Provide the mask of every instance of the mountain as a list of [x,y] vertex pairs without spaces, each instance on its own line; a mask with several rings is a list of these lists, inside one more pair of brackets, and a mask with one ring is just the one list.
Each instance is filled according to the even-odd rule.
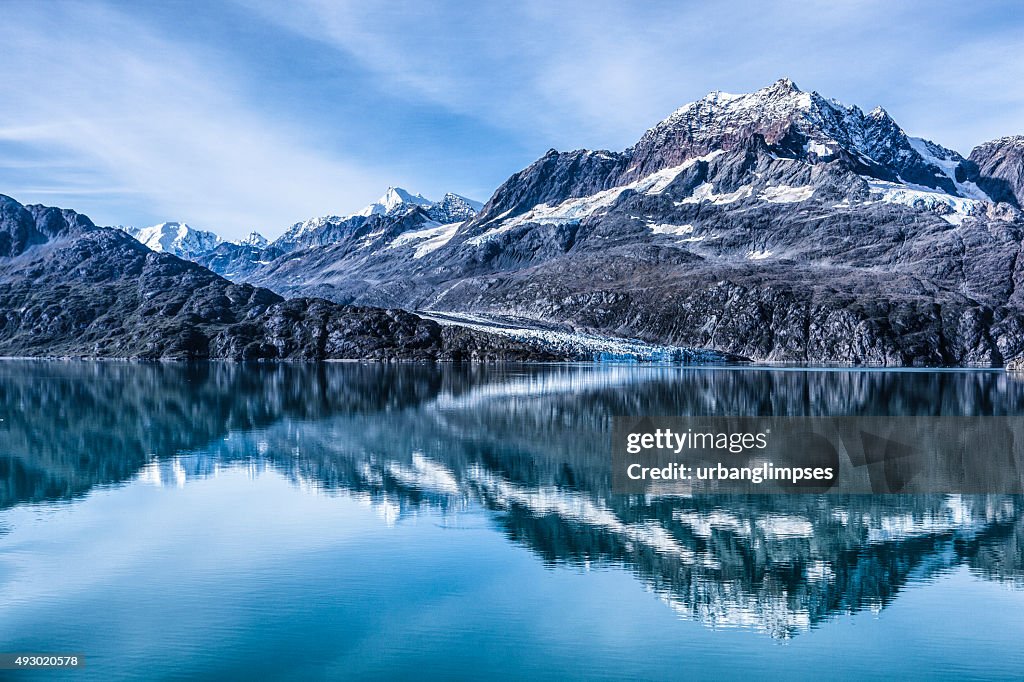
[[247,243],[222,242],[213,250],[191,259],[195,262],[232,281],[244,281],[264,266],[269,264],[275,258],[284,255],[285,251],[278,247],[268,245],[260,247]]
[[308,219],[304,221],[293,224],[279,237],[270,244],[284,253],[297,249],[328,244],[344,235],[349,230],[351,225],[359,225],[366,221],[368,216],[355,215],[351,216],[342,216],[328,215]]
[[356,213],[348,216],[325,216],[314,218],[292,225],[283,235],[273,242],[271,246],[285,253],[298,249],[327,245],[339,242],[369,224],[381,229],[393,221],[398,223],[411,214],[417,216],[418,224],[463,222],[475,216],[482,207],[480,203],[449,192],[439,202],[432,202],[418,194],[414,195],[401,188],[389,187],[383,196]]
[[631,337],[654,343],[713,349],[757,360],[898,365],[999,365],[1024,353],[1024,306],[1017,282],[1024,282],[1024,260],[1019,259],[1024,223],[1016,198],[1022,165],[1016,137],[982,146],[967,158],[932,141],[910,136],[880,107],[867,113],[781,80],[755,93],[734,95],[716,92],[676,110],[624,151],[551,151],[504,182],[475,216],[461,224],[349,225],[342,238],[276,259],[251,271],[244,280],[290,295],[317,295],[339,302],[439,312],[459,319]]
[[453,193],[447,193],[441,200],[429,206],[427,212],[431,219],[441,224],[461,223],[474,217],[484,207],[481,203]]
[[119,228],[153,251],[167,253],[190,260],[209,252],[216,248],[221,242],[221,238],[212,232],[198,230],[184,223],[174,222],[165,222],[154,226],[142,228],[126,227]]
[[663,171],[670,172],[688,161],[708,155],[742,151],[759,139],[769,152],[781,158],[802,161],[809,165],[836,164],[863,177],[979,199],[988,199],[971,181],[971,166],[957,153],[927,141],[909,137],[880,106],[867,114],[815,93],[802,92],[790,79],[782,79],[771,86],[743,96],[717,92],[682,107],[646,132],[634,146],[622,152],[597,151],[549,152],[536,163],[512,177],[495,194],[482,212],[481,219],[513,214],[533,206],[591,194],[616,187],[625,187]]
[[0,195],[0,258],[15,258],[35,246],[41,245],[53,240],[61,240],[80,235],[96,228],[89,219],[73,211],[34,205],[22,206],[8,197]]
[[197,230],[184,223],[167,222],[147,228],[119,227],[154,251],[168,253],[200,263],[220,274],[236,279],[245,277],[272,260],[294,250],[327,245],[341,241],[349,234],[368,224],[380,225],[382,220],[393,219],[399,221],[409,212],[420,210],[420,225],[426,225],[430,220],[438,224],[463,222],[473,217],[483,207],[480,203],[456,194],[448,193],[437,203],[398,187],[390,187],[378,200],[349,216],[321,216],[293,224],[284,234],[272,243],[255,230],[242,239],[228,242],[211,232]]
[[392,215],[398,212],[404,212],[411,207],[420,206],[428,209],[433,203],[418,193],[414,195],[399,187],[389,187],[384,195],[379,199],[360,210],[354,215],[367,217],[373,215]]
[[995,200],[1011,203],[1020,208],[1024,208],[1024,134],[997,139],[979,146],[970,153],[970,161],[976,165],[980,176],[979,185]]
[[716,150],[729,151],[746,143],[755,135],[764,139],[766,144],[785,153],[786,157],[815,162],[841,158],[851,167],[864,175],[891,182],[911,183],[953,194],[961,193],[956,177],[957,169],[965,180],[964,159],[951,150],[907,136],[883,108],[878,107],[865,115],[858,107],[845,105],[814,92],[803,92],[790,79],[782,79],[769,87],[747,95],[733,95],[716,92],[681,108],[647,132],[627,154],[631,168],[618,179],[632,180]]
[[477,331],[442,325],[403,311],[339,305],[322,299],[303,298],[288,300],[266,289],[231,282],[195,263],[149,249],[122,230],[96,227],[88,218],[73,211],[39,206],[25,206],[0,194],[0,355],[193,359],[217,358],[241,360],[272,359],[483,359],[565,358],[533,344]]
[[[405,231],[416,234],[466,221],[474,217],[482,207],[481,203],[449,192],[439,202],[433,202],[400,188],[390,187],[381,198],[353,215],[345,216],[330,215],[313,218],[292,225],[277,239],[270,244],[247,241],[224,243],[205,253],[196,255],[191,259],[234,281],[245,281],[267,266],[279,267],[275,260],[294,252],[346,243],[348,249],[365,250],[382,244],[381,239],[387,236],[392,239]],[[314,259],[323,254],[313,254]]]
[[250,246],[256,248],[264,248],[269,244],[269,240],[257,231],[252,231],[244,238],[230,242],[240,246]]

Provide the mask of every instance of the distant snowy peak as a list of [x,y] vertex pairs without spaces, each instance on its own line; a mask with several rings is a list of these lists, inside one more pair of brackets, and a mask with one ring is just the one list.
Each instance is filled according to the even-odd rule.
[[453,193],[447,193],[441,200],[431,205],[427,211],[428,215],[437,222],[443,224],[462,222],[472,218],[484,207],[481,203]]
[[208,231],[198,230],[185,223],[175,222],[166,222],[144,228],[124,227],[120,228],[152,251],[168,253],[186,259],[193,259],[214,250],[221,242],[220,236]]
[[481,203],[453,193],[447,193],[440,201],[434,202],[419,194],[414,194],[400,187],[389,187],[384,195],[353,215],[368,217],[374,215],[384,215],[389,216],[403,214],[414,208],[424,209],[432,219],[441,223],[460,222],[473,217],[482,207]]
[[240,246],[249,246],[262,249],[266,247],[269,243],[268,239],[258,232],[252,231],[245,237],[231,242]]
[[293,224],[279,237],[273,242],[273,246],[289,251],[296,248],[312,246],[321,242],[320,236],[327,233],[336,233],[346,231],[346,227],[354,227],[352,223],[364,221],[366,217],[358,216],[344,216],[329,215],[312,218]]
[[398,187],[390,187],[380,199],[354,214],[347,216],[325,216],[314,218],[293,225],[279,238],[272,245],[286,252],[301,248],[324,246],[341,242],[356,234],[361,234],[361,248],[368,248],[384,237],[392,238],[406,230],[416,230],[463,222],[474,217],[482,207],[481,203],[453,193],[447,193],[439,202],[433,202],[423,196]]
[[434,203],[419,194],[413,194],[399,187],[389,187],[384,195],[355,214],[361,216],[368,216],[380,214],[385,215],[393,215],[397,213],[403,213],[409,209],[417,206],[429,209]]

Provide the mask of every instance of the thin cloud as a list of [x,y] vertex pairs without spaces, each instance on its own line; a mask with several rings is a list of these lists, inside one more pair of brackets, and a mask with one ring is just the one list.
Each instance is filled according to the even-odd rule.
[[[17,142],[26,153],[60,155],[92,169],[94,188],[68,187],[66,194],[101,196],[105,191],[142,194],[149,201],[152,219],[178,218],[232,235],[241,235],[253,228],[277,228],[312,214],[357,204],[378,192],[387,181],[373,171],[319,153],[286,123],[258,116],[256,104],[237,93],[231,79],[218,71],[215,62],[184,48],[117,12],[74,4],[63,7],[62,26],[75,27],[54,39],[53,27],[35,17],[22,22],[6,47],[2,70],[10,94],[0,105],[0,113],[7,124],[0,132],[0,140]],[[121,222],[97,201],[86,204],[95,208],[97,222]],[[26,202],[41,193],[26,187]]]
[[[906,114],[900,122],[917,133],[966,150],[987,138],[997,126],[1024,120],[1024,107],[1019,100],[1021,16],[1010,4],[947,7],[937,13],[932,3],[870,0],[829,4],[791,1],[621,3],[592,1],[484,3],[467,10],[464,3],[440,2],[413,8],[402,2],[357,3],[298,0],[285,6],[265,0],[238,0],[286,29],[329,45],[379,75],[381,86],[482,118],[552,147],[624,147],[636,140],[643,130],[686,102],[714,89],[741,92],[764,86],[783,76],[792,76],[801,86],[869,109],[879,104]],[[987,89],[985,110],[972,112],[973,130],[956,121],[956,111],[974,102],[976,76],[998,81]],[[980,52],[994,52],[995,60],[971,59],[972,70],[956,66],[953,55]],[[1015,54],[983,47],[993,41],[1013,41]],[[951,115],[941,119],[931,115],[938,106]]]

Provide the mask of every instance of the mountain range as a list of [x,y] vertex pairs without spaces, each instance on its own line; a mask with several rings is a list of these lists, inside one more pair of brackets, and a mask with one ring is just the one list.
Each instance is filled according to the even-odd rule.
[[[215,249],[223,240],[213,232],[198,230],[185,223],[173,222],[166,222],[143,228],[120,226],[119,228],[153,251],[168,253],[190,260],[197,258]],[[262,239],[256,232],[252,234]]]
[[550,151],[502,184],[483,207],[451,193],[436,203],[396,187],[354,215],[319,217],[293,225],[271,243],[257,237],[232,243],[172,222],[134,233],[154,250],[174,252],[235,283],[307,300],[325,299],[338,304],[411,311],[480,333],[522,330],[632,338],[669,347],[704,349],[760,361],[902,365],[1000,365],[1024,354],[1024,305],[1017,290],[1024,266],[1019,259],[1024,232],[1024,136],[1008,137],[981,144],[965,157],[934,142],[909,135],[880,107],[866,113],[783,80],[743,96],[714,92],[671,113],[626,150]]
[[85,357],[260,360],[265,359],[416,359],[485,360],[566,359],[537,346],[479,331],[441,324],[404,311],[342,305],[316,298],[284,298],[267,289],[230,282],[196,263],[148,248],[121,229],[96,227],[87,217],[70,210],[23,204],[0,194],[0,356]]

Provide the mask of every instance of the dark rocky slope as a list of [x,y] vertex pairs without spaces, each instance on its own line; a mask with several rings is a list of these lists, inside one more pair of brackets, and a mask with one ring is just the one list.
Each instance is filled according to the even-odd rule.
[[231,282],[200,266],[171,255],[152,252],[120,230],[97,228],[88,218],[72,211],[34,206],[25,207],[0,194],[0,356],[66,356],[185,359],[560,359],[537,347],[478,332],[446,328],[404,311],[346,306],[311,298],[288,300],[266,289]]
[[978,146],[971,152],[970,161],[976,165],[979,186],[995,200],[1011,203],[1020,208],[1024,208],[1024,135],[1017,135],[998,139]]

